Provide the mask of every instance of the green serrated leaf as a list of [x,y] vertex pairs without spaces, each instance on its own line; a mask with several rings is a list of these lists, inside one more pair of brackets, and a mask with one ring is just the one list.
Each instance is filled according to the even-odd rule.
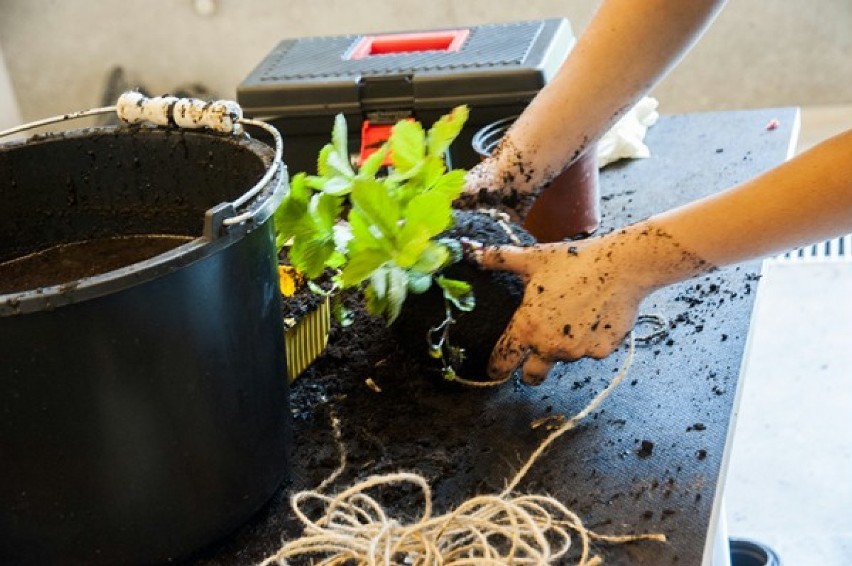
[[408,275],[406,271],[397,267],[392,267],[388,272],[388,284],[387,303],[385,313],[385,317],[389,325],[397,318],[407,295],[408,287]]
[[308,207],[306,202],[285,197],[274,214],[274,223],[276,231],[276,238],[281,238],[283,244],[294,236],[298,230],[298,226],[302,222]]
[[442,158],[429,155],[425,158],[416,174],[415,178],[421,187],[421,191],[426,191],[430,189],[439,181],[446,170],[446,166]]
[[291,248],[289,252],[289,257],[293,266],[303,272],[307,278],[312,279],[319,277],[324,270],[326,261],[334,252],[334,243],[331,238],[319,239],[296,240]]
[[408,291],[413,294],[421,294],[426,292],[431,287],[432,277],[430,273],[425,273],[412,270],[408,270]]
[[404,174],[420,163],[425,155],[425,133],[421,124],[415,121],[403,120],[394,125],[389,141],[393,166],[396,172]]
[[298,173],[290,179],[290,186],[287,197],[292,199],[306,201],[309,199],[312,192],[307,185],[307,180],[309,176],[304,173]]
[[411,270],[431,275],[441,269],[447,262],[450,257],[450,251],[443,245],[433,242],[429,242],[429,245],[423,250],[415,264],[411,266]]
[[452,224],[452,211],[451,200],[442,194],[433,192],[416,195],[409,203],[403,214],[404,222],[400,239],[404,241],[404,235],[408,229],[418,232],[422,230],[431,238],[446,230]]
[[344,287],[351,287],[359,284],[366,279],[370,277],[373,272],[379,268],[390,259],[390,255],[383,250],[372,248],[363,250],[359,253],[351,255],[347,264],[343,269],[342,274],[342,283]]
[[383,298],[387,295],[388,283],[388,275],[389,267],[383,266],[373,272],[370,276],[370,281],[368,289],[372,289],[372,293],[378,298]]
[[278,251],[292,238],[298,233],[303,232],[302,227],[304,223],[308,207],[308,201],[311,191],[305,185],[305,174],[301,173],[294,176],[290,183],[290,189],[273,215],[276,232],[276,244]]
[[336,175],[338,173],[328,164],[329,157],[334,150],[334,146],[331,144],[326,144],[321,149],[318,155],[316,167],[317,173],[319,177],[326,178]]
[[311,215],[319,232],[321,233],[323,237],[332,236],[333,228],[341,212],[343,204],[342,199],[336,196],[325,193],[317,193],[311,198],[310,209]]
[[447,250],[449,255],[445,265],[450,265],[462,261],[464,254],[461,242],[453,238],[445,237],[437,240],[437,243],[443,245]]
[[455,169],[444,174],[436,180],[430,192],[440,193],[452,201],[458,198],[461,194],[465,185],[466,171],[459,169]]
[[443,116],[437,121],[432,126],[429,130],[427,140],[428,154],[434,156],[442,156],[449,147],[454,139],[458,136],[467,120],[469,112],[466,105],[456,106],[449,114]]
[[355,176],[349,160],[348,145],[348,129],[346,120],[343,114],[336,114],[334,125],[332,132],[332,140],[333,152],[329,157],[329,163],[342,174],[349,176]]
[[357,253],[361,250],[371,248],[380,248],[388,250],[392,249],[390,243],[379,234],[377,230],[374,232],[369,223],[360,212],[356,210],[352,210],[348,216],[348,220],[352,236],[348,243],[347,248],[350,253]]
[[351,179],[344,177],[332,177],[323,182],[321,187],[319,187],[322,192],[335,196],[344,196],[350,193],[353,187],[353,182]]
[[472,292],[472,288],[470,284],[466,282],[447,278],[440,276],[434,280],[442,288],[444,297],[462,311],[471,311],[475,306],[475,298]]
[[335,170],[335,176],[339,176],[348,179],[355,177],[355,174],[349,161],[348,156],[344,157],[339,155],[335,152],[332,152],[328,158],[328,165]]
[[370,314],[377,315],[381,315],[386,310],[387,300],[386,295],[379,296],[376,294],[375,287],[369,286],[364,290],[365,303],[365,307]]
[[400,211],[397,202],[389,196],[382,183],[374,180],[357,180],[350,196],[354,211],[358,212],[363,216],[366,223],[376,227],[380,234],[391,242],[395,241],[399,228]]
[[406,269],[412,267],[417,261],[430,244],[428,235],[421,231],[416,237],[411,237],[406,240],[404,244],[400,241],[401,250],[400,248],[394,257],[395,263],[401,267]]
[[346,263],[348,261],[346,256],[342,253],[336,250],[328,257],[325,262],[326,266],[333,269],[339,269],[343,267]]
[[367,158],[361,165],[358,172],[358,178],[364,178],[375,177],[375,176],[381,168],[384,161],[389,151],[389,147],[387,143],[385,143]]

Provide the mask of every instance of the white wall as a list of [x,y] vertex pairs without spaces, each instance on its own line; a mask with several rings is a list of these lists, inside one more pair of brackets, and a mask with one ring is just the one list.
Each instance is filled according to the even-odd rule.
[[[219,96],[234,97],[235,86],[282,38],[434,28],[563,16],[569,17],[577,32],[585,26],[597,5],[596,0],[429,0],[297,0],[202,0],[216,5],[213,15],[200,15],[194,7],[199,0],[0,0],[0,42],[24,120],[99,105],[108,70],[117,64],[156,93],[172,92],[178,85],[200,81]],[[848,0],[731,0],[720,18],[686,60],[655,90],[664,113],[706,109],[843,103],[852,102],[852,3]]]
[[0,45],[0,130],[14,126],[19,124],[21,119],[12,85],[7,70],[3,54],[2,45]]

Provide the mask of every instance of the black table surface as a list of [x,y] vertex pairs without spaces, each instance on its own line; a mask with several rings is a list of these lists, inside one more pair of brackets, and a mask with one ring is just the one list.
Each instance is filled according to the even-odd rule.
[[[667,543],[645,542],[622,545],[595,544],[595,551],[603,555],[606,564],[667,565],[702,565],[717,522],[742,366],[761,263],[757,259],[659,290],[644,302],[640,312],[662,314],[669,322],[668,335],[659,344],[638,348],[628,376],[596,412],[555,443],[517,488],[520,492],[552,494],[580,516],[587,527],[604,534],[663,532]],[[386,378],[378,395],[359,382],[346,394],[372,410],[345,414],[346,441],[376,452],[368,462],[350,461],[349,480],[410,465],[433,480],[436,506],[440,512],[478,493],[499,493],[546,434],[529,426],[535,419],[553,414],[575,415],[612,379],[626,357],[625,347],[605,360],[557,364],[545,384],[535,387],[507,384],[490,391],[445,391],[431,383],[403,385]],[[742,182],[785,161],[797,128],[798,110],[783,108],[664,116],[646,134],[652,157],[615,163],[601,170],[603,231],[611,230]],[[297,445],[289,489],[314,488],[337,461],[326,418],[308,417],[294,423]],[[298,536],[287,511],[285,488],[260,518],[204,556],[200,564],[246,563],[242,556],[262,538],[268,539],[263,547],[275,548],[282,538]],[[320,387],[302,376],[295,388]],[[390,461],[391,448],[403,461]],[[766,127],[774,119],[778,127]]]
[[[669,538],[667,544],[639,543],[619,547],[599,546],[607,564],[701,564],[715,531],[741,378],[740,374],[761,265],[757,260],[730,267],[656,292],[643,303],[640,313],[661,313],[669,322],[669,334],[659,345],[637,348],[635,359],[623,383],[584,424],[557,443],[532,471],[524,488],[551,493],[578,513],[588,525],[605,533],[662,532]],[[785,161],[797,131],[798,110],[785,108],[665,116],[647,132],[646,142],[651,151],[651,158],[619,162],[602,170],[603,230],[613,229],[733,186]],[[572,416],[609,382],[625,356],[624,349],[604,361],[585,360],[557,366],[542,387],[501,392],[489,401],[484,419],[494,420],[488,434],[500,440],[500,452],[508,459],[527,454],[541,438],[540,433],[517,434],[532,420],[554,412]],[[766,127],[775,119],[778,127]]]

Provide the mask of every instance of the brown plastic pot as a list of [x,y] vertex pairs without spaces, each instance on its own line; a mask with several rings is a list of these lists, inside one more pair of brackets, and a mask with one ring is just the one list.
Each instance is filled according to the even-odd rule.
[[[523,220],[523,227],[528,231],[540,242],[550,242],[589,236],[598,229],[601,220],[598,170],[596,156],[596,145],[591,144],[570,166],[557,176],[546,186],[538,197],[527,215]],[[484,159],[491,156],[497,145],[517,117],[513,116],[492,123],[479,130],[474,136],[472,142],[474,150]]]

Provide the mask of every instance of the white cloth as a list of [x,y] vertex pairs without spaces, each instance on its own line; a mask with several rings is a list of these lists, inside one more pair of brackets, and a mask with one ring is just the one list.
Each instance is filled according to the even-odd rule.
[[659,115],[657,109],[658,101],[651,97],[644,97],[624,116],[598,141],[597,150],[598,166],[603,167],[608,164],[626,158],[646,158],[650,156],[650,151],[644,140],[648,128],[657,122]]

